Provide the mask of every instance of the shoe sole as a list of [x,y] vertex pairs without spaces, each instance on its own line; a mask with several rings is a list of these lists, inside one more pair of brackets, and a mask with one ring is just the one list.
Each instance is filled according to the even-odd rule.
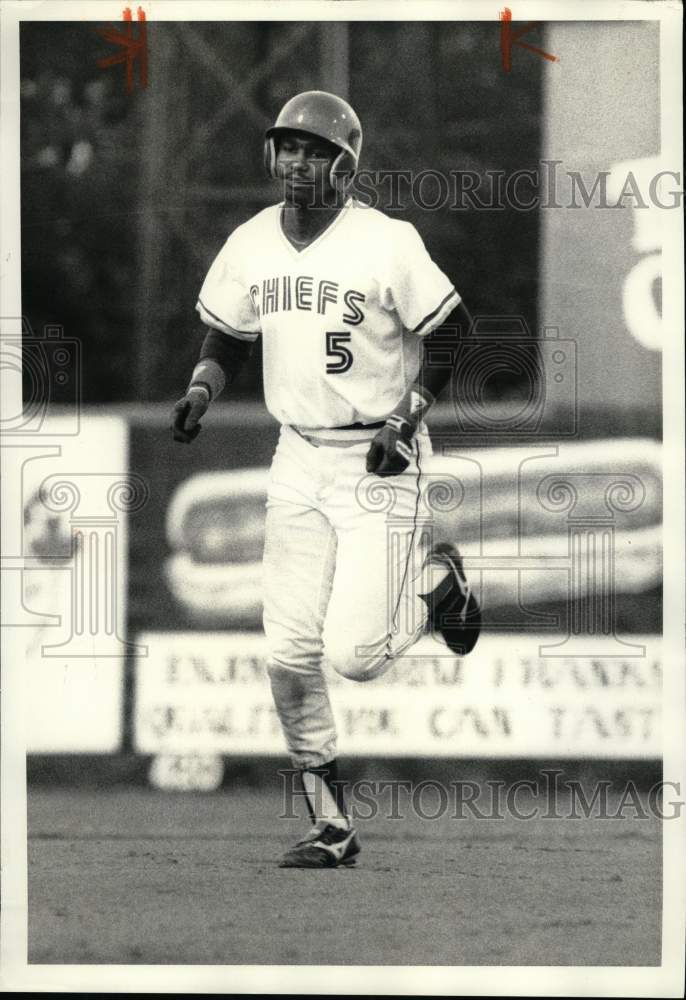
[[331,856],[321,848],[313,848],[311,853],[308,857],[307,848],[300,853],[294,852],[287,852],[280,862],[278,867],[285,868],[330,869],[340,867],[351,867],[355,865],[361,848],[357,846],[349,855],[334,863],[330,863]]
[[357,862],[357,858],[353,857],[334,865],[325,865],[309,864],[301,862],[295,863],[291,863],[283,861],[279,863],[279,868],[286,869],[321,870],[332,870],[338,868],[351,868],[355,866]]

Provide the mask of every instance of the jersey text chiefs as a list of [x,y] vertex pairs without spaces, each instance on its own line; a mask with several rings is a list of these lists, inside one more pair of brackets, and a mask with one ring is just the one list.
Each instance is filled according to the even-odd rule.
[[333,314],[338,306],[344,306],[345,310],[341,317],[341,321],[355,327],[364,321],[365,315],[360,306],[366,299],[365,294],[354,289],[342,290],[337,282],[326,279],[317,281],[310,275],[285,275],[272,277],[251,285],[249,291],[257,313],[261,317],[278,312],[288,312],[294,310],[313,311],[322,315]]

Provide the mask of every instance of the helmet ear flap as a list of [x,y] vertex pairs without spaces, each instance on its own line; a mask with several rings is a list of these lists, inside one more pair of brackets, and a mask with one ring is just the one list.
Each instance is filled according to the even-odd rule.
[[342,150],[332,164],[330,171],[330,184],[337,190],[342,191],[351,182],[354,177],[356,170],[356,163],[354,157],[346,150]]
[[[357,165],[355,157],[346,150],[342,150],[333,162],[330,171],[330,184],[337,190],[343,190],[352,180],[356,172]],[[265,170],[270,178],[277,179],[276,162],[276,147],[275,138],[272,134],[265,139],[263,155]]]
[[264,164],[267,174],[272,178],[276,178],[276,150],[274,138],[273,136],[269,136],[265,141],[264,146]]

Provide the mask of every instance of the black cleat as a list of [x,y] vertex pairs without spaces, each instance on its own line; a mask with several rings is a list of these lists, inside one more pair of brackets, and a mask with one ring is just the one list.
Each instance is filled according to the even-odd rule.
[[356,857],[361,851],[355,828],[345,829],[329,824],[323,828],[316,826],[300,841],[285,853],[278,867],[285,868],[329,868],[343,866],[350,867],[356,863]]
[[429,623],[432,631],[440,633],[447,645],[455,654],[464,656],[470,653],[476,644],[481,630],[481,614],[478,602],[465,576],[461,556],[456,546],[449,543],[442,543],[435,546],[428,558],[427,562],[445,566],[450,570],[449,576],[439,584],[435,591],[425,597],[429,610]]

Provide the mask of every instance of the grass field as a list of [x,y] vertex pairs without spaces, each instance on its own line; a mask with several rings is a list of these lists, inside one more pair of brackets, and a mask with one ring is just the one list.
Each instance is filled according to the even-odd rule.
[[279,791],[244,788],[207,795],[157,792],[144,789],[90,790],[32,788],[29,795],[29,962],[36,963],[459,965],[655,965],[660,961],[661,825],[655,818],[537,820],[454,818],[447,814],[439,820],[377,818],[358,824],[364,849],[355,869],[313,871],[278,869],[279,854],[304,830],[304,821],[279,819]]

